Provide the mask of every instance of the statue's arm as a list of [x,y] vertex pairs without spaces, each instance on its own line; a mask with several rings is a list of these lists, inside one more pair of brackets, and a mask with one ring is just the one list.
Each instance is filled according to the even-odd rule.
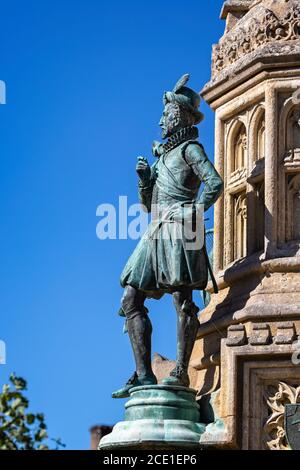
[[155,184],[156,176],[156,164],[154,164],[151,168],[151,174],[150,178],[148,182],[144,182],[141,180],[139,180],[138,189],[139,196],[139,200],[141,204],[145,209],[146,212],[151,212],[152,197],[154,184]]
[[202,145],[200,146],[196,144],[192,144],[188,146],[186,153],[186,158],[189,165],[190,165],[194,172],[205,185],[203,190],[200,196],[199,202],[204,205],[204,211],[208,210],[217,200],[221,194],[224,186],[223,181],[219,174],[213,165],[208,158]]

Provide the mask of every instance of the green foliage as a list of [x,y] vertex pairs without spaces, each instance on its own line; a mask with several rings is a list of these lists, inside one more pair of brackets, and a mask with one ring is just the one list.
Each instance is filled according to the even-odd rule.
[[[49,450],[47,428],[44,416],[42,413],[35,414],[28,412],[29,400],[22,394],[27,388],[27,382],[22,378],[11,374],[9,381],[10,383],[4,385],[0,394],[0,450]],[[59,439],[52,439],[56,444],[56,449],[64,446]]]

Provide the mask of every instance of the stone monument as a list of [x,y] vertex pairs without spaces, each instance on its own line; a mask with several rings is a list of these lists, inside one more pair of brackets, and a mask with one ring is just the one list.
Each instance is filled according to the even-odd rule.
[[[199,406],[195,399],[196,392],[189,388],[190,381],[188,367],[199,325],[197,314],[199,310],[193,301],[193,291],[206,289],[209,273],[214,280],[204,240],[203,212],[216,202],[223,189],[223,183],[198,140],[198,130],[195,126],[201,122],[203,116],[199,109],[200,95],[187,86],[189,75],[184,75],[176,84],[173,90],[165,93],[163,98],[164,110],[160,123],[163,139],[168,139],[165,143],[153,142],[153,153],[157,160],[151,168],[144,157],[138,157],[137,170],[139,178],[139,196],[144,209],[152,214],[152,221],[121,274],[121,283],[125,290],[120,313],[125,318],[137,369],[122,389],[113,393],[113,398],[130,398],[126,404],[125,421],[118,423],[110,434],[101,439],[100,449],[136,448],[162,448],[167,449],[199,447],[204,427],[200,422]],[[152,328],[147,309],[144,304],[147,298],[160,299],[165,294],[172,294],[177,314],[177,362],[169,376],[159,386],[152,369],[151,356],[151,340]],[[198,198],[199,188],[203,181],[204,189]]]
[[214,271],[219,290],[215,295],[211,283],[208,288],[212,295],[208,307],[201,313],[199,330],[191,361],[194,371],[191,386],[196,389],[202,412],[202,421],[208,425],[200,438],[203,445],[217,448],[282,450],[289,449],[284,421],[286,405],[297,405],[300,401],[300,344],[299,340],[300,328],[300,6],[298,0],[229,0],[224,3],[221,16],[226,22],[225,33],[213,50],[211,81],[204,88],[201,94],[215,112],[215,166],[225,183],[224,193],[215,206]]

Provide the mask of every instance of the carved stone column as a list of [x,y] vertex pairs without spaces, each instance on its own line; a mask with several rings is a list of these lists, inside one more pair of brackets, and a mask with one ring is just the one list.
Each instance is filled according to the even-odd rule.
[[[214,236],[214,268],[215,272],[221,271],[223,264],[223,246],[224,220],[223,216],[224,206],[224,195],[222,195],[216,203],[214,207],[214,215],[215,219],[220,221],[220,224]],[[220,118],[216,117],[215,134],[215,166],[220,175],[224,178],[224,124]]]
[[265,253],[271,256],[277,247],[277,220],[278,208],[277,203],[278,189],[277,185],[278,147],[278,127],[277,104],[277,99],[276,90],[272,82],[266,85],[265,105],[266,113],[266,129],[265,174]]

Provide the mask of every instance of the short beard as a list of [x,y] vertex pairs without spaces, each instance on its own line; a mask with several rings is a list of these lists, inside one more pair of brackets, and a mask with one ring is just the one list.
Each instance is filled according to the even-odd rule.
[[162,139],[166,139],[170,137],[172,134],[171,130],[169,129],[163,129],[162,132]]
[[190,127],[194,125],[195,121],[194,116],[186,109],[174,103],[175,111],[173,107],[174,115],[174,119],[171,121],[169,123],[168,129],[163,129],[162,132],[162,138],[165,139],[170,137],[180,130],[186,127]]

